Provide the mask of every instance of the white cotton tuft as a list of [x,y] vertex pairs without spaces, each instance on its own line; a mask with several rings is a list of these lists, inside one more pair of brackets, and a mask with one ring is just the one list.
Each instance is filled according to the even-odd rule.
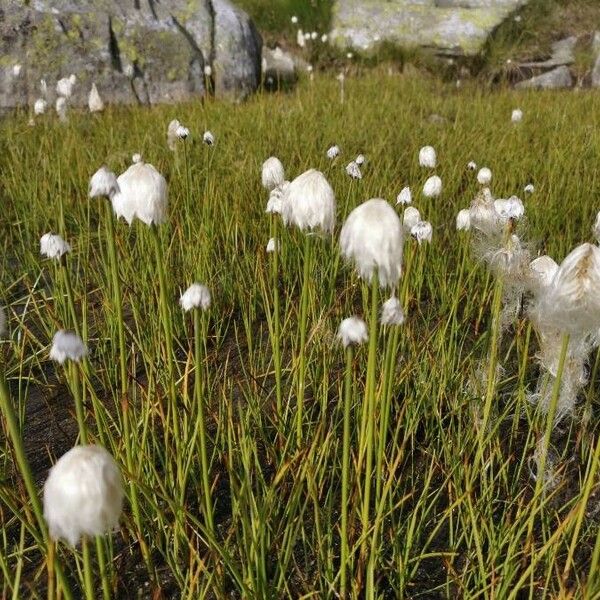
[[215,141],[215,137],[211,131],[205,131],[203,135],[203,143],[209,146],[210,146],[214,145]]
[[440,195],[442,190],[442,181],[440,177],[435,175],[428,178],[425,183],[423,189],[423,194],[427,197],[436,197]]
[[360,166],[365,163],[365,157],[363,154],[359,154],[355,159],[354,162],[358,165]]
[[318,228],[328,233],[332,233],[335,223],[335,216],[336,206],[334,192],[323,173],[314,169],[310,169],[297,177],[288,185],[282,197],[281,214],[286,225],[292,224],[304,231]]
[[105,166],[101,166],[95,174],[91,178],[89,184],[89,198],[102,197],[110,198],[115,194],[119,192],[119,186],[115,174]]
[[136,153],[132,155],[132,164],[143,162],[143,158],[141,154],[140,153]]
[[530,194],[534,193],[535,189],[534,185],[530,183],[526,185],[524,189],[524,192]]
[[180,304],[183,310],[187,312],[193,309],[199,308],[205,311],[211,306],[211,293],[207,286],[198,283],[194,283],[184,292],[180,298]]
[[420,245],[424,242],[431,243],[433,230],[430,222],[424,221],[420,221],[411,227],[410,234],[418,243]]
[[523,117],[523,112],[522,110],[517,108],[512,111],[511,118],[512,123],[520,123]]
[[50,537],[54,540],[65,539],[75,547],[83,535],[92,536],[102,535],[117,528],[122,509],[124,496],[120,472],[116,463],[112,457],[104,448],[95,445],[75,446],[61,457],[50,470],[48,477],[44,485],[43,503],[44,509],[44,517],[48,525]]
[[266,246],[266,252],[269,253],[275,252],[278,248],[278,244],[276,239],[274,238],[270,238]]
[[528,279],[529,287],[534,293],[538,293],[548,287],[551,283],[559,267],[557,263],[549,256],[544,255],[535,259],[529,263],[529,274]]
[[466,231],[470,230],[470,209],[461,209],[457,215],[456,220],[456,229],[459,231],[463,230]]
[[477,176],[477,180],[479,184],[483,186],[487,186],[491,183],[492,179],[492,173],[490,169],[485,166],[478,171]]
[[91,113],[100,112],[104,110],[104,103],[101,98],[99,92],[95,83],[93,83],[88,97],[88,106]]
[[419,162],[420,166],[432,169],[436,167],[437,163],[437,158],[435,149],[431,146],[425,146],[420,149],[419,154]]
[[42,115],[46,112],[47,108],[48,105],[46,100],[42,98],[39,98],[35,101],[34,106],[34,114],[37,116]]
[[63,330],[59,330],[54,335],[49,356],[51,360],[55,361],[62,365],[67,360],[79,362],[87,355],[88,351],[86,346],[80,337],[74,332]]
[[294,14],[291,18],[291,23],[293,24],[297,24],[298,22],[298,17],[295,15]]
[[132,165],[116,179],[120,190],[111,197],[114,212],[119,217],[123,217],[130,226],[136,217],[147,225],[163,223],[166,219],[168,200],[167,183],[163,176],[151,165],[143,162],[139,162]]
[[283,199],[286,191],[290,184],[290,181],[284,181],[272,190],[270,194],[265,213],[276,214],[281,214],[282,210],[283,203]]
[[380,322],[383,325],[391,326],[392,325],[402,325],[405,320],[404,312],[398,299],[394,294],[389,299],[385,301],[382,307]]
[[51,259],[60,259],[65,254],[71,251],[71,246],[60,235],[49,233],[45,233],[40,239],[40,251],[41,255]]
[[65,97],[59,96],[56,100],[55,109],[60,121],[65,122],[67,119],[67,101]]
[[339,147],[340,146],[334,145],[327,150],[327,156],[331,161],[335,158],[340,155],[341,151]]
[[503,222],[495,207],[494,199],[489,189],[490,188],[484,187],[473,200],[469,209],[469,217],[470,227],[487,235],[497,234],[503,228]]
[[296,38],[297,45],[302,48],[306,47],[305,46],[305,38],[304,33],[302,29],[298,29],[297,31]]
[[205,76],[207,77],[211,77],[212,75],[212,67],[209,65],[205,65],[203,71]]
[[494,208],[502,220],[506,221],[510,219],[517,220],[523,217],[525,209],[522,202],[517,196],[512,196],[508,199],[499,199],[494,201]]
[[362,174],[359,166],[355,161],[351,161],[346,167],[346,173],[353,179],[362,179]]
[[75,74],[70,76],[71,77],[59,79],[56,86],[56,91],[58,95],[68,99],[72,96],[73,91],[76,80]]
[[176,150],[178,141],[180,140],[184,140],[188,137],[190,133],[188,128],[183,126],[177,119],[173,119],[169,124],[167,130],[167,141],[169,149]]
[[272,191],[275,188],[283,183],[285,179],[285,174],[283,165],[277,157],[272,156],[265,160],[262,166],[262,184],[268,191]]
[[396,200],[396,204],[407,205],[412,204],[412,194],[409,186],[403,188],[397,196]]
[[402,226],[396,212],[385,200],[376,198],[366,201],[353,210],[348,217],[341,230],[340,239],[341,252],[344,257],[353,261],[361,278],[370,281],[374,273],[377,272],[380,287],[395,287],[401,275],[402,265],[403,235]]
[[403,215],[403,227],[406,232],[410,234],[411,230],[421,219],[420,213],[415,207],[409,206],[404,210]]
[[467,169],[470,170],[474,171],[477,170],[477,165],[474,161],[470,161],[467,165]]
[[350,344],[361,344],[368,341],[368,332],[367,327],[364,321],[358,317],[354,316],[345,319],[341,321],[337,335],[345,350]]

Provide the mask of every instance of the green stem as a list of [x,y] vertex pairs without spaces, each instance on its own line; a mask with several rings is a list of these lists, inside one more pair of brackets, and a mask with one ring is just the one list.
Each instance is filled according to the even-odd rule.
[[80,437],[80,443],[84,445],[88,444],[88,440],[87,429],[85,419],[85,412],[81,392],[81,387],[80,376],[77,364],[69,360],[69,364],[71,372],[71,379],[76,413]]
[[275,241],[275,248],[272,254],[271,272],[272,280],[273,306],[273,321],[274,331],[273,350],[276,390],[276,402],[278,419],[282,418],[282,399],[281,344],[280,302],[279,291],[279,246],[277,221],[275,215],[272,220],[272,230]]
[[65,260],[65,264],[61,264],[67,298],[67,302],[73,326],[75,333],[81,338],[81,333],[75,308],[74,296],[70,273]]
[[81,542],[82,548],[84,583],[85,596],[86,600],[94,600],[95,596],[92,573],[92,568],[89,547],[89,540],[84,535]]

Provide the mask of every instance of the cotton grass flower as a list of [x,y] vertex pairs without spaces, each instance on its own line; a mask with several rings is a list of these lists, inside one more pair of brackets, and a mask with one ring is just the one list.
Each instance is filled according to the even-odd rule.
[[105,166],[101,166],[91,178],[89,184],[89,198],[103,197],[112,198],[113,195],[119,192],[119,186],[115,174]]
[[295,15],[294,14],[291,18],[291,23],[293,24],[297,24],[298,22],[298,17]]
[[382,307],[381,313],[380,324],[387,326],[391,326],[402,325],[405,320],[405,316],[399,300],[394,294],[389,299],[385,301]]
[[63,78],[58,81],[56,87],[56,91],[58,95],[64,97],[66,100],[72,96],[74,87],[76,83],[76,77],[73,73],[67,78]]
[[459,231],[466,231],[470,230],[470,209],[461,209],[457,215],[456,220],[456,229]]
[[67,119],[67,101],[65,97],[59,96],[56,100],[55,109],[60,121],[65,122]]
[[467,165],[467,169],[473,171],[477,170],[477,165],[474,161],[470,161]]
[[211,293],[207,286],[198,283],[194,283],[184,292],[180,298],[180,304],[183,310],[187,312],[193,309],[199,308],[205,311],[211,306]]
[[283,205],[284,196],[290,184],[290,181],[284,181],[276,187],[271,191],[265,212],[271,214],[281,214]]
[[314,169],[310,169],[297,177],[289,184],[282,197],[281,214],[286,225],[294,225],[303,231],[308,230],[320,229],[328,233],[332,233],[335,223],[335,214],[336,208],[334,192],[323,173]]
[[120,190],[111,197],[114,212],[119,217],[123,217],[130,226],[136,217],[147,225],[160,224],[165,221],[168,201],[167,183],[163,176],[151,165],[143,162],[139,162],[132,165],[116,179]]
[[274,238],[270,238],[266,246],[266,251],[267,253],[271,253],[275,252],[278,248],[278,244],[276,239]]
[[83,445],[74,447],[61,457],[50,470],[48,477],[44,485],[43,499],[44,517],[48,525],[50,537],[54,540],[64,539],[75,547],[83,536],[91,536],[102,535],[117,528],[122,509],[124,496],[119,468],[113,458],[104,448],[94,445]]
[[523,116],[523,112],[522,110],[517,108],[512,111],[511,116],[511,122],[514,123],[518,123],[522,121]]
[[380,287],[395,287],[401,275],[402,263],[403,237],[402,226],[396,212],[385,200],[376,198],[362,203],[351,212],[343,225],[340,236],[340,244],[342,256],[354,262],[359,275],[363,280],[370,281],[376,272],[378,276]]
[[430,222],[424,221],[419,221],[411,228],[410,233],[411,237],[417,241],[420,246],[424,242],[431,243],[433,230]]
[[91,113],[100,112],[104,110],[104,103],[101,98],[99,92],[95,83],[93,83],[88,97],[88,107]]
[[185,140],[190,134],[189,129],[183,126],[177,119],[173,119],[169,124],[167,130],[167,138],[168,146],[172,151],[176,150],[178,142],[181,140]]
[[203,135],[203,143],[209,146],[210,146],[214,145],[215,141],[215,137],[211,131],[205,131]]
[[332,145],[327,151],[327,159],[328,157],[331,161],[332,160],[338,156],[339,156],[341,152],[339,146],[336,145]]
[[64,364],[67,360],[75,362],[79,362],[87,355],[88,351],[86,346],[80,337],[72,331],[60,330],[54,334],[49,357],[60,364]]
[[45,114],[48,105],[46,100],[42,98],[37,98],[34,104],[34,113],[37,117],[38,116]]
[[529,183],[524,188],[524,192],[529,194],[533,194],[535,190],[535,188],[533,184]]
[[262,165],[262,170],[261,174],[262,178],[262,185],[270,192],[285,181],[285,174],[283,165],[279,159],[273,156],[266,159]]
[[365,322],[357,316],[352,316],[341,321],[337,335],[345,350],[349,345],[358,345],[368,341],[368,331]]
[[132,164],[136,164],[142,162],[143,162],[143,158],[141,154],[140,153],[136,153],[132,155]]
[[411,229],[419,222],[421,221],[421,217],[419,211],[415,207],[409,206],[404,210],[403,215],[403,227],[406,232],[410,234]]
[[436,167],[437,163],[437,158],[435,149],[431,146],[425,146],[420,149],[419,154],[419,162],[420,166],[432,169]]
[[354,162],[358,165],[360,166],[364,164],[366,159],[365,160],[365,156],[363,154],[359,154],[355,159]]
[[495,210],[502,220],[506,221],[511,220],[518,220],[523,217],[525,210],[522,202],[517,196],[513,196],[508,199],[498,199],[494,201],[494,208]]
[[435,175],[428,178],[425,183],[423,189],[423,194],[427,197],[437,197],[441,194],[442,188],[442,181],[440,177]]
[[203,71],[205,76],[207,77],[211,77],[212,75],[212,68],[209,64],[205,65]]
[[536,293],[538,293],[547,288],[551,283],[559,267],[557,263],[549,256],[543,255],[531,261],[529,265],[529,288]]
[[479,184],[483,186],[487,186],[491,183],[492,179],[492,173],[490,169],[485,166],[478,171],[477,176],[477,180]]
[[355,161],[351,161],[346,167],[346,172],[352,179],[356,179],[358,180],[362,179],[362,174],[359,166]]
[[304,33],[302,29],[297,29],[296,40],[297,44],[300,48],[304,48],[306,44],[305,42],[305,38]]
[[45,233],[40,239],[40,251],[41,255],[51,259],[59,260],[64,255],[71,251],[71,247],[59,234]]
[[409,186],[403,188],[397,196],[396,200],[396,204],[404,205],[408,205],[412,203],[412,194]]

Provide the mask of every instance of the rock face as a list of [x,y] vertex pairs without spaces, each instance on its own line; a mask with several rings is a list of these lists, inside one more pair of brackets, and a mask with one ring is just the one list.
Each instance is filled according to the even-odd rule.
[[573,85],[573,79],[568,67],[563,65],[552,70],[524,81],[518,83],[514,86],[519,89],[551,89],[568,88]]
[[219,97],[242,98],[256,89],[260,82],[262,40],[248,16],[226,0],[84,0],[34,0],[27,6],[20,0],[3,0],[0,10],[0,109],[29,105],[42,95],[40,79],[47,81],[47,102],[54,103],[56,81],[73,73],[77,78],[70,104],[85,106],[92,84],[96,83],[101,97],[110,103],[166,103],[187,100],[203,95],[209,86]]
[[430,47],[443,54],[456,55],[471,55],[480,51],[488,36],[500,23],[519,7],[526,4],[528,0],[335,0],[331,40],[339,46],[365,50],[383,39],[404,46],[415,46]]

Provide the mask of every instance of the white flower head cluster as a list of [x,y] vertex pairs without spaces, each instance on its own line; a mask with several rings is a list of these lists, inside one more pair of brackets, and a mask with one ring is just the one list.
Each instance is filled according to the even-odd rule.
[[71,247],[59,234],[45,233],[40,239],[40,251],[41,255],[51,259],[59,260],[64,255],[71,251]]
[[498,199],[494,201],[494,209],[504,223],[510,220],[516,220],[521,219],[524,215],[525,210],[522,201],[516,196],[512,196],[507,199]]
[[459,231],[469,231],[471,226],[470,221],[470,209],[461,209],[457,215],[456,220],[456,229]]
[[269,199],[267,203],[266,212],[272,214],[281,214],[282,210],[284,196],[290,184],[290,181],[284,181],[274,188],[270,193]]
[[88,351],[86,346],[80,337],[74,332],[63,330],[59,330],[54,334],[50,352],[50,359],[55,361],[62,365],[67,361],[79,362],[87,355]]
[[71,97],[73,93],[74,87],[76,83],[77,79],[75,75],[71,74],[70,76],[58,80],[56,87],[56,91],[58,95],[67,99]]
[[387,326],[402,325],[405,320],[405,316],[399,300],[394,294],[390,298],[383,303],[381,314],[380,323]]
[[50,470],[48,477],[44,485],[43,503],[45,519],[48,525],[50,536],[53,540],[64,539],[75,547],[83,535],[90,536],[102,535],[117,528],[122,509],[124,493],[119,469],[113,458],[104,448],[94,445],[75,446],[61,457]]
[[183,310],[187,312],[193,309],[199,308],[205,312],[211,305],[211,293],[207,286],[195,282],[194,284],[190,285],[180,298],[180,304]]
[[332,160],[338,156],[340,155],[341,151],[339,147],[340,146],[334,145],[328,149],[326,154],[328,159]]
[[43,98],[37,98],[34,104],[34,114],[37,116],[43,115],[46,112],[48,105],[47,101]]
[[117,217],[123,217],[130,226],[136,217],[147,225],[160,224],[165,221],[168,203],[168,195],[166,179],[151,165],[143,162],[133,164],[117,178],[119,191],[113,195],[111,199],[114,211]]
[[89,184],[89,198],[104,197],[110,198],[115,194],[119,192],[119,186],[115,174],[105,166],[101,166],[91,178]]
[[93,83],[88,96],[88,107],[91,113],[102,112],[104,109],[104,103],[100,95],[95,83]]
[[396,204],[407,205],[412,204],[412,195],[410,187],[406,186],[400,192],[397,196],[396,200]]
[[358,154],[354,161],[356,164],[360,166],[364,164],[366,159],[364,155],[362,154]]
[[437,157],[435,149],[431,146],[425,146],[420,149],[419,154],[419,162],[420,166],[432,169],[436,167],[437,163]]
[[319,170],[311,169],[296,177],[288,186],[282,196],[281,212],[283,220],[286,225],[294,225],[302,231],[320,229],[328,234],[334,231],[336,206],[334,192],[324,175]]
[[487,167],[483,167],[478,171],[477,176],[477,180],[480,185],[485,186],[489,186],[492,180],[492,174],[491,170]]
[[477,170],[477,164],[473,161],[469,161],[467,165],[467,169],[473,171]]
[[362,179],[362,174],[360,169],[359,164],[352,160],[346,167],[346,173],[353,179],[358,179],[358,180]]
[[432,235],[433,231],[431,223],[427,221],[420,221],[411,227],[410,233],[411,237],[417,241],[420,246],[424,242],[430,243],[432,239]]
[[523,116],[523,112],[521,109],[517,108],[512,111],[511,115],[511,119],[512,123],[518,123],[522,121]]
[[442,190],[442,181],[440,177],[435,175],[428,178],[425,183],[423,188],[423,192],[424,196],[432,198],[437,197],[441,194]]
[[341,321],[337,335],[345,350],[349,345],[358,345],[368,341],[368,334],[367,327],[364,321],[358,317],[354,316],[345,319]]
[[68,108],[66,97],[60,96],[56,99],[55,108],[56,112],[61,122],[67,122],[67,106]]
[[214,145],[215,141],[215,139],[214,135],[210,130],[209,132],[208,130],[204,132],[203,137],[203,143],[209,146],[210,146]]
[[414,226],[421,221],[420,212],[414,206],[409,206],[404,210],[403,215],[403,227],[405,232],[409,234]]
[[265,160],[262,166],[261,176],[262,180],[262,185],[270,192],[274,189],[282,184],[285,180],[285,173],[283,165],[277,157],[272,156]]
[[173,119],[169,124],[167,130],[167,140],[169,148],[174,151],[177,147],[178,141],[184,140],[189,137],[190,133],[189,129],[181,124],[177,119]]
[[395,211],[385,200],[376,198],[362,203],[351,212],[343,225],[340,236],[340,244],[342,255],[354,263],[360,277],[370,282],[373,276],[377,272],[380,287],[395,287],[401,275],[402,267],[403,237],[402,225]]

